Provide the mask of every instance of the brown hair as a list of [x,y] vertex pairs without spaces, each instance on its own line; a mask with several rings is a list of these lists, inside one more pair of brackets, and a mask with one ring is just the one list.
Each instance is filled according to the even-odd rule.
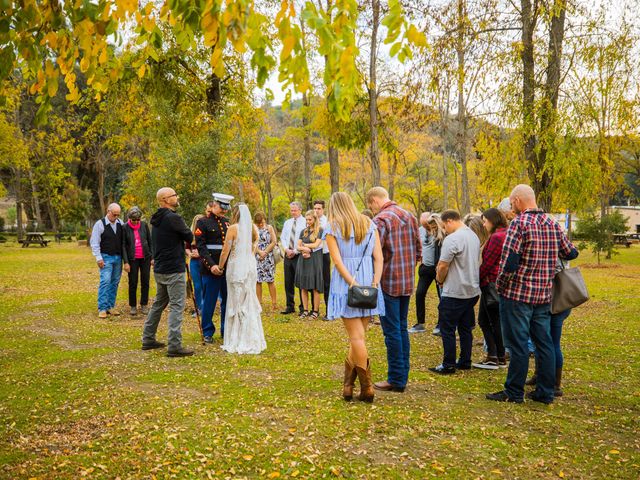
[[[237,204],[232,208],[231,213],[231,225],[236,224],[239,222],[240,211],[238,207],[242,204]],[[252,228],[252,243],[255,243],[258,239],[258,234],[257,230],[254,225],[254,228]]]
[[467,214],[463,219],[463,223],[471,229],[478,237],[480,241],[480,245],[483,246],[488,239],[489,235],[484,227],[480,215]]
[[331,195],[328,207],[328,220],[334,230],[339,230],[344,240],[349,240],[353,234],[356,244],[360,244],[364,239],[371,223],[371,220],[358,212],[352,199],[349,195],[343,192],[337,192]]
[[504,213],[500,210],[496,208],[489,208],[482,213],[482,217],[488,220],[492,225],[492,229],[489,233],[493,233],[499,228],[507,228],[508,224],[507,218]]
[[461,218],[460,214],[457,210],[451,209],[450,209],[443,211],[441,214],[441,218],[442,222],[446,222],[450,220],[457,221],[461,220]]
[[253,219],[255,224],[258,225],[262,224],[262,222],[265,222],[266,224],[266,215],[261,211],[257,211],[254,215],[254,219]]

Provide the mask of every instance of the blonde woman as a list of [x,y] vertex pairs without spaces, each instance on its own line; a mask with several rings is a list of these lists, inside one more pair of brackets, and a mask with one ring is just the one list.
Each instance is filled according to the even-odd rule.
[[342,318],[349,340],[349,351],[345,363],[345,371],[343,387],[343,398],[347,401],[352,400],[356,376],[359,380],[361,389],[357,399],[368,402],[373,402],[374,394],[370,365],[365,339],[365,333],[372,315],[385,315],[383,294],[379,291],[377,308],[368,310],[349,307],[347,301],[349,286],[354,284],[378,287],[383,269],[383,256],[377,229],[371,220],[358,212],[351,197],[343,192],[336,192],[331,197],[328,209],[328,222],[324,235],[334,266],[334,271],[331,278],[328,312],[328,319]]
[[[322,251],[322,237],[323,231],[320,227],[318,218],[314,210],[310,210],[305,213],[305,218],[307,226],[301,233],[297,243],[297,248],[301,255],[297,262],[295,280],[295,286],[301,290],[303,310],[299,318],[306,318],[317,319],[319,315],[320,294],[324,292],[323,262]],[[311,293],[311,309],[309,312],[309,293]]]
[[[206,216],[202,214],[198,214],[193,217],[190,229],[194,235],[193,243],[185,245],[185,251],[186,255],[189,260],[189,268],[193,284],[194,292],[196,303],[200,313],[202,310],[203,305],[202,294],[202,281],[200,268],[201,268],[200,256],[195,241],[195,234],[197,222]],[[193,312],[193,316],[195,316],[195,312]]]
[[228,228],[218,267],[223,273],[226,267],[227,297],[224,342],[221,348],[229,353],[248,354],[258,354],[267,348],[261,320],[261,306],[256,295],[257,265],[255,254],[258,240],[258,230],[254,225],[248,207],[244,204],[239,204],[232,209],[231,224]]
[[[426,331],[425,325],[426,313],[426,296],[431,284],[435,282],[436,274],[436,267],[439,261],[442,242],[446,234],[441,221],[438,215],[425,212],[420,216],[420,225],[419,232],[422,248],[422,256],[418,271],[419,280],[416,289],[416,315],[417,323],[409,329],[409,333],[420,333]],[[437,323],[432,332],[433,335],[439,336],[440,332]],[[436,290],[439,299],[440,295],[440,290],[436,283]]]

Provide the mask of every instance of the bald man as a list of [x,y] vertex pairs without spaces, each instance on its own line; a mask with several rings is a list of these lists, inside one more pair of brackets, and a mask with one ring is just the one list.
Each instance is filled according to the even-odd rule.
[[530,336],[536,347],[537,377],[536,389],[526,395],[528,399],[546,404],[552,403],[554,396],[556,376],[555,365],[555,352],[550,332],[551,315],[550,310],[552,283],[558,259],[569,260],[576,258],[579,254],[555,220],[537,207],[535,193],[529,185],[520,184],[514,188],[509,198],[512,209],[516,215],[509,226],[502,252],[497,281],[497,287],[500,298],[500,314],[505,346],[509,348],[511,356],[504,390],[486,395],[488,400],[519,403],[524,401],[524,389],[529,363],[529,354],[527,342]]
[[98,318],[105,318],[109,315],[117,316],[121,314],[115,310],[117,291],[122,272],[123,232],[123,225],[120,219],[121,207],[116,203],[112,203],[107,208],[106,216],[95,223],[92,232],[90,240],[91,249],[97,263],[100,274],[100,281],[98,291]]
[[165,187],[158,190],[157,197],[159,208],[152,216],[150,222],[153,228],[152,233],[152,248],[154,263],[154,276],[157,288],[155,300],[144,323],[142,342],[142,350],[149,350],[163,348],[165,344],[156,340],[156,334],[163,310],[169,305],[168,326],[168,340],[167,357],[183,357],[193,355],[195,351],[183,347],[181,329],[186,293],[186,284],[185,243],[191,244],[194,236],[183,219],[176,211],[179,204],[179,196],[173,189]]

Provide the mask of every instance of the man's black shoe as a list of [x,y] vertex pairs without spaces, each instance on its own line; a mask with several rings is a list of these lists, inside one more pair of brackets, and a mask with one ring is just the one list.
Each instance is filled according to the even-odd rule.
[[167,356],[168,357],[184,357],[194,355],[194,350],[181,347],[180,349],[176,350],[168,351]]
[[536,390],[526,393],[525,397],[530,400],[542,403],[547,405],[552,403],[553,402],[553,398],[549,399],[545,399],[538,394]]
[[469,370],[473,367],[472,366],[471,364],[464,364],[456,363],[456,367],[454,367],[458,370]]
[[280,314],[284,315],[288,315],[296,312],[295,311],[295,310],[286,309],[286,310],[280,312]]
[[161,342],[155,341],[154,342],[145,344],[143,342],[142,346],[142,350],[149,350],[163,348],[167,345],[166,344]]
[[213,338],[210,336],[204,336],[203,339],[204,343],[209,344],[213,344]]
[[523,403],[523,399],[513,399],[507,395],[506,391],[503,390],[498,392],[486,394],[486,399],[494,401],[503,402],[517,403],[519,404]]
[[438,374],[445,375],[453,374],[457,371],[455,367],[445,367],[441,364],[437,366],[428,369],[431,371]]

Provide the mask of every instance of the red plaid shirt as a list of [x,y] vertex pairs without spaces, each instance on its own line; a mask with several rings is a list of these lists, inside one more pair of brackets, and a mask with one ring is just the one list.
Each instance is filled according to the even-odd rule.
[[378,228],[384,261],[383,273],[381,280],[381,287],[384,293],[393,296],[409,296],[414,292],[415,264],[421,260],[421,246],[417,220],[413,215],[400,207],[394,202],[387,202],[373,220]]
[[[501,296],[519,302],[537,305],[545,304],[551,301],[552,282],[555,272],[558,257],[566,258],[575,248],[562,231],[558,223],[539,209],[528,209],[517,216],[511,223],[508,229],[502,253],[497,284],[498,290]],[[508,257],[512,252],[520,256],[519,266],[515,272],[509,273],[504,270]]]
[[501,256],[506,235],[506,228],[498,228],[489,238],[482,251],[482,262],[480,268],[480,287],[486,286],[490,283],[495,283],[498,275]]

